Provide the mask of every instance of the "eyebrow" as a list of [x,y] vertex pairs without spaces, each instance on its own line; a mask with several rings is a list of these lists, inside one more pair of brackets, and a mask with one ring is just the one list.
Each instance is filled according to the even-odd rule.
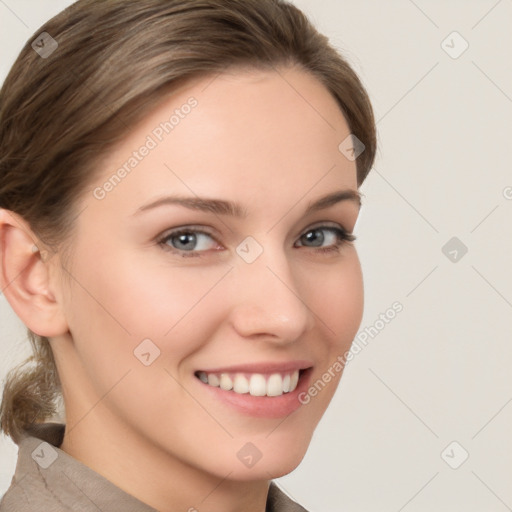
[[[248,211],[239,203],[220,199],[173,195],[160,198],[148,204],[142,206],[136,210],[135,214],[166,205],[177,205],[185,207],[189,209],[242,218],[248,218]],[[324,209],[343,201],[353,201],[360,209],[361,205],[361,195],[358,191],[351,189],[337,191],[324,196],[308,204],[305,215]]]

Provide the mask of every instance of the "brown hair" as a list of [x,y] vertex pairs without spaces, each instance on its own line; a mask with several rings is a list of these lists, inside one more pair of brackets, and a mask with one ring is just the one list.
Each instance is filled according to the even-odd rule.
[[[371,104],[362,83],[346,61],[310,23],[301,11],[284,0],[99,0],[79,0],[42,26],[25,45],[9,73],[0,92],[0,207],[13,211],[25,219],[39,238],[49,247],[61,250],[72,229],[77,199],[88,185],[101,158],[153,107],[186,80],[240,66],[267,69],[288,65],[298,65],[316,77],[335,97],[353,134],[366,146],[356,162],[358,187],[364,181],[373,163],[376,150],[376,130]],[[61,388],[49,341],[28,331],[34,354],[25,363],[11,370],[5,382],[0,410],[0,428],[17,443],[25,431],[56,414]],[[43,59],[30,44],[43,32],[47,32],[59,46]]]

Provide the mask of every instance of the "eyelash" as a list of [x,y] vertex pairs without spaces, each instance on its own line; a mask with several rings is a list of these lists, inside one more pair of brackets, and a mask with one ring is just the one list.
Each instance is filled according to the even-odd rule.
[[[181,228],[167,234],[157,240],[162,249],[184,258],[193,257],[204,257],[202,253],[205,253],[209,251],[185,251],[179,250],[168,245],[167,242],[173,238],[185,234],[204,234],[216,241],[214,237],[209,233],[197,228],[192,227],[188,228]],[[333,245],[320,248],[311,247],[316,253],[326,254],[339,251],[340,247],[349,242],[356,240],[356,236],[339,227],[327,226],[319,226],[308,229],[299,238],[311,232],[325,230],[335,233],[338,241]]]

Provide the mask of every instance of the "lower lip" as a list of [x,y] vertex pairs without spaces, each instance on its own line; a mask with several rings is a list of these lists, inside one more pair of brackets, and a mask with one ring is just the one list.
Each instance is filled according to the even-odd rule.
[[296,389],[292,392],[285,393],[281,395],[273,397],[265,396],[259,397],[250,395],[249,393],[241,394],[231,391],[222,390],[221,388],[208,385],[196,378],[205,391],[210,393],[217,399],[227,404],[241,413],[250,416],[264,418],[280,418],[285,417],[297,410],[302,405],[299,400],[299,396],[303,391],[307,390],[309,384],[312,368],[309,368],[301,373]]

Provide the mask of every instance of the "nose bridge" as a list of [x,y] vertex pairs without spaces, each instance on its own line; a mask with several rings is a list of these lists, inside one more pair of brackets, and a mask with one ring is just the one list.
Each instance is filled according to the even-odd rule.
[[[281,246],[266,244],[264,250],[250,263],[245,259],[243,254],[237,262],[234,274],[235,284],[235,297],[232,318],[233,325],[240,335],[246,336],[267,334],[280,341],[287,342],[294,341],[304,332],[311,328],[313,321],[312,314],[305,303],[307,298],[302,296],[298,274],[294,273],[289,261]],[[249,253],[256,248],[249,246]],[[241,244],[239,251],[245,247]]]

